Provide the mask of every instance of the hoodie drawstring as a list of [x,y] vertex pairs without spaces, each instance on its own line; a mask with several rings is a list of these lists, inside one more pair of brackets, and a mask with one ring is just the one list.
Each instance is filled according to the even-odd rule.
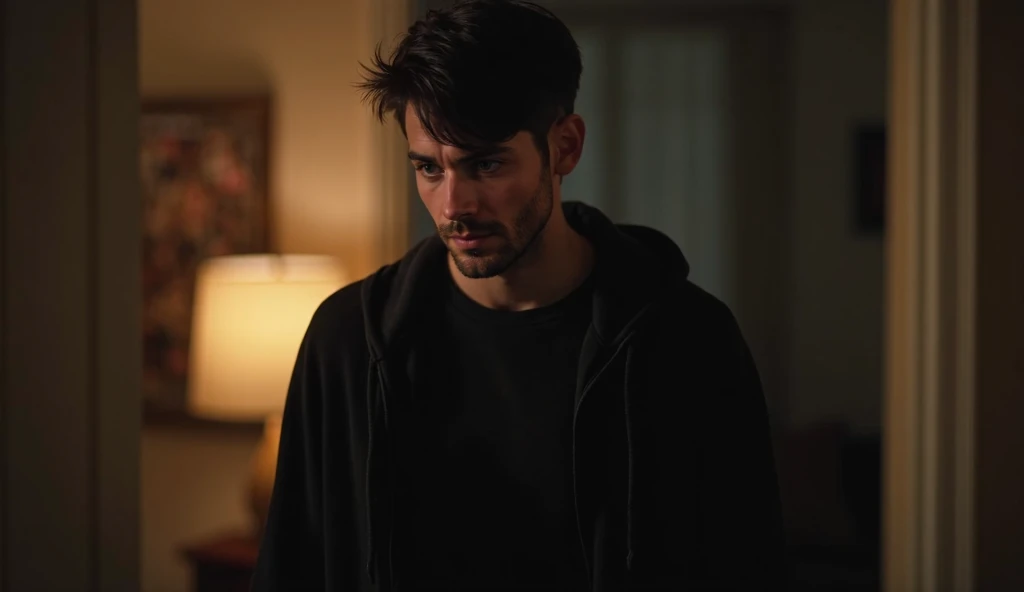
[[371,378],[375,376],[371,363],[371,368],[367,375],[369,379],[367,383],[366,403],[368,418],[368,446],[366,460],[365,491],[367,534],[367,543],[368,555],[366,567],[366,572],[371,585],[375,585],[377,578],[377,556],[375,547],[373,518],[374,514],[374,489],[372,485],[372,474],[375,438],[375,413],[377,398],[375,394],[376,381]]
[[[367,555],[366,572],[371,585],[377,585],[380,576],[378,543],[379,537],[374,536],[378,527],[379,493],[380,489],[375,482],[381,470],[380,455],[381,444],[379,440],[387,434],[390,428],[384,392],[383,374],[379,361],[375,362],[371,361],[368,374],[367,389],[368,439],[366,462],[365,488],[367,535]],[[389,571],[391,568],[391,562],[389,557]],[[392,521],[394,510],[392,502]],[[389,538],[389,556],[390,554],[390,536]],[[394,582],[392,577],[388,582]]]
[[634,452],[633,427],[631,411],[632,399],[630,391],[631,377],[631,371],[634,363],[633,356],[634,351],[632,346],[627,348],[624,378],[624,408],[627,449],[627,494],[626,517],[626,547],[627,551],[626,562],[627,573],[632,570],[635,559],[635,549],[634,540],[635,534],[633,508],[634,510]]

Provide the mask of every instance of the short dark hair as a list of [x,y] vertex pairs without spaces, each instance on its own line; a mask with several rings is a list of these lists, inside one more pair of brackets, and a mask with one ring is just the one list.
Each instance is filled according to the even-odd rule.
[[424,19],[413,24],[387,60],[382,57],[379,44],[360,87],[382,124],[390,113],[405,131],[405,110],[412,102],[427,134],[439,142],[470,150],[507,141],[521,131],[529,132],[546,160],[548,156],[547,133],[554,122],[573,112],[582,69],[580,50],[566,25],[548,10],[533,3],[516,0],[466,0],[444,10],[429,10]]

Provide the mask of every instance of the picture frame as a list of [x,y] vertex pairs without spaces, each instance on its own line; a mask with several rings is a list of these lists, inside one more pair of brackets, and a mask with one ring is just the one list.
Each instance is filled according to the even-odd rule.
[[142,100],[139,131],[139,167],[142,207],[143,355],[143,423],[198,422],[189,416],[186,406],[189,350],[196,271],[202,261],[212,256],[267,252],[273,252],[270,229],[270,97],[260,96],[221,98],[151,98]]
[[884,122],[868,122],[855,125],[853,133],[853,157],[852,161],[854,184],[854,229],[857,234],[867,236],[879,236],[884,233],[885,223],[887,184],[887,131]]

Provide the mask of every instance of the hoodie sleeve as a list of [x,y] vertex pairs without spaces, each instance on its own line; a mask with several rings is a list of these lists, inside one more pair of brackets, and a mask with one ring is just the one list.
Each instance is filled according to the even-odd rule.
[[322,384],[318,357],[308,332],[299,350],[288,392],[283,416],[274,489],[251,588],[252,592],[281,592],[299,590],[323,590],[325,569],[322,497],[321,447],[322,433],[319,424]]
[[715,395],[708,398],[707,426],[716,432],[705,434],[705,442],[711,443],[709,461],[703,465],[702,478],[708,486],[703,487],[702,514],[708,590],[785,590],[787,568],[780,499],[767,409],[759,376],[752,356],[733,315],[727,310],[719,334],[723,341],[709,352],[718,359],[709,360],[709,366],[715,369],[710,386]]

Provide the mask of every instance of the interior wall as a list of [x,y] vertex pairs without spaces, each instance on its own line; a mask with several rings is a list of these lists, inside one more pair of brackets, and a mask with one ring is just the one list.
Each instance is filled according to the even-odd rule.
[[797,0],[794,12],[793,66],[795,79],[793,168],[792,271],[788,417],[796,425],[834,418],[861,429],[877,429],[880,425],[882,393],[883,267],[883,237],[857,234],[854,230],[852,128],[858,122],[885,121],[888,38],[888,2],[884,0]]
[[142,590],[146,592],[183,592],[189,589],[191,573],[182,553],[183,546],[203,541],[216,535],[240,531],[251,526],[251,518],[247,512],[246,499],[249,460],[258,443],[257,435],[233,430],[172,428],[174,427],[144,428],[141,445],[141,556]]
[[1024,217],[1024,188],[1020,181],[1020,157],[1024,152],[1024,80],[1020,75],[1020,56],[1024,55],[1024,3],[996,0],[978,0],[977,189],[977,229],[976,376],[975,506],[976,510],[975,557],[976,589],[982,592],[1024,589],[1024,570],[1021,566],[1024,546],[1024,434],[1020,424],[1024,414],[1024,247],[1019,226]]
[[370,0],[311,0],[303,2],[302,10],[269,0],[140,0],[140,84],[143,97],[196,97],[268,92],[274,100],[271,136],[271,186],[272,236],[279,251],[338,255],[353,277],[360,277],[376,268],[376,182],[371,173],[374,123],[353,85],[359,78],[358,60],[368,60],[373,46]]
[[[271,185],[272,235],[278,251],[331,254],[340,258],[353,278],[363,277],[379,265],[378,179],[372,149],[374,121],[351,84],[359,79],[358,62],[368,60],[375,42],[371,0],[305,0],[300,7],[269,0],[139,0],[139,72],[142,97],[176,96],[197,97],[269,92],[273,98]],[[244,496],[248,459],[257,442],[257,433],[147,426],[141,439],[142,589],[148,592],[177,592],[189,588],[189,570],[179,552],[182,545],[248,524]]]

